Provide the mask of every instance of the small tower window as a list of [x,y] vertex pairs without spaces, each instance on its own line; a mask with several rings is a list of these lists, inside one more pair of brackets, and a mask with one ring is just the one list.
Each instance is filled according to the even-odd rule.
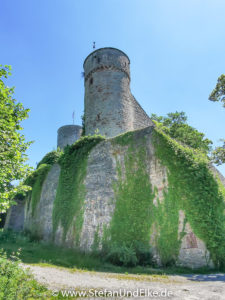
[[93,83],[93,78],[91,76],[89,83],[91,86]]
[[99,64],[101,60],[101,59],[99,57],[97,60]]

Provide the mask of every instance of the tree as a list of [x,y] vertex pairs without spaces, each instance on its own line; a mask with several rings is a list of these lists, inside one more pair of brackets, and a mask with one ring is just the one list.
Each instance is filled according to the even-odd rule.
[[209,100],[212,101],[221,101],[223,103],[223,107],[225,107],[225,75],[223,74],[218,78],[216,86],[209,96]]
[[[30,189],[30,188],[22,183],[22,181],[28,174],[31,168],[26,164],[27,156],[25,153],[31,142],[25,142],[25,137],[19,132],[23,129],[20,124],[22,120],[26,119],[28,116],[28,109],[24,109],[23,105],[19,103],[13,98],[14,88],[7,87],[4,82],[10,74],[11,66],[4,66],[0,65],[0,212],[3,213],[13,202],[13,197],[18,193],[22,193]],[[13,184],[15,181],[20,183]]]
[[212,141],[206,138],[205,139],[205,135],[194,128],[187,124],[187,117],[185,113],[186,112],[177,112],[173,113],[168,113],[166,117],[158,116],[156,114],[152,114],[151,116],[152,120],[154,120],[161,124],[163,130],[173,138],[193,148],[202,150],[203,152],[208,153],[211,149],[211,147]]
[[225,163],[225,140],[220,140],[223,141],[223,145],[219,147],[216,147],[215,150],[212,151],[212,156],[211,158],[212,162],[216,164],[216,165],[220,165],[224,163]]
[[[223,103],[223,107],[225,107],[225,75],[223,74],[218,78],[216,86],[209,96],[209,100],[212,101],[220,101]],[[211,161],[217,165],[220,165],[224,163],[225,163],[225,140],[221,140],[223,141],[223,145],[219,147],[216,147],[215,150],[213,150],[211,159],[213,160]]]

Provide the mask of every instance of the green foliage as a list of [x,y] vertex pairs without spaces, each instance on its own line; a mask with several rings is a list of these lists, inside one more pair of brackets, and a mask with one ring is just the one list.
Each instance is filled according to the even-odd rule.
[[0,64],[0,212],[5,212],[8,207],[13,204],[12,200],[16,193],[18,193],[29,190],[29,187],[21,183],[17,186],[12,185],[12,181],[17,180],[23,180],[27,175],[30,169],[26,163],[27,159],[25,152],[31,142],[25,142],[25,137],[21,133],[22,128],[20,124],[22,121],[28,117],[28,109],[24,109],[23,105],[19,103],[13,98],[14,88],[10,88],[5,85],[4,80],[10,75],[10,66],[2,67]]
[[[59,159],[63,152],[58,149],[57,151],[53,151],[46,154],[43,158],[38,164],[36,170],[35,170],[31,173],[29,175],[25,180],[25,184],[31,187],[33,191],[29,191],[27,201],[31,201],[32,215],[33,216],[35,215],[36,207],[40,200],[42,188],[44,181],[52,165],[58,162]],[[18,195],[17,193],[16,198],[20,197],[19,193]]]
[[15,299],[21,300],[26,299],[46,299],[47,296],[50,296],[50,292],[43,286],[37,283],[33,278],[33,277],[20,267],[19,266],[20,261],[15,256],[11,256],[11,260],[8,260],[6,254],[1,249],[0,254],[0,299],[14,300]]
[[46,154],[42,159],[37,165],[37,169],[41,164],[46,164],[53,165],[55,162],[56,164],[62,153],[64,152],[59,149],[55,150],[54,150]]
[[221,164],[225,163],[225,140],[221,140],[223,141],[223,145],[219,147],[216,147],[212,152],[211,161],[217,165],[221,165]]
[[167,127],[171,127],[173,125],[178,125],[185,124],[187,120],[187,116],[186,116],[185,112],[177,112],[177,111],[174,113],[169,113],[168,112],[167,117],[157,116],[156,114],[152,114],[151,117],[151,119],[163,124],[163,125]]
[[129,132],[120,136],[119,136],[112,140],[113,144],[123,145],[127,145],[128,148],[124,163],[125,170],[124,171],[117,157],[117,167],[118,181],[115,182],[113,186],[116,200],[114,213],[113,215],[108,233],[109,237],[105,242],[108,246],[108,250],[102,249],[108,253],[108,258],[111,262],[128,266],[135,265],[146,260],[146,251],[143,252],[145,257],[142,260],[141,250],[139,245],[143,245],[146,250],[147,247],[150,254],[149,244],[150,236],[150,229],[152,221],[152,201],[154,197],[148,174],[145,167],[146,154],[145,139],[143,142],[136,150],[135,145],[135,132]]
[[76,237],[76,244],[78,243],[83,221],[83,209],[82,207],[85,195],[85,190],[84,181],[86,174],[86,170],[88,155],[94,146],[95,146],[105,138],[99,135],[95,135],[93,136],[87,136],[83,137],[70,146],[67,146],[62,156],[60,157],[59,162],[61,169],[57,191],[53,209],[53,230],[55,233],[60,223],[63,228],[63,234],[65,239],[66,234],[75,217],[74,234]]
[[[224,268],[225,264],[225,242],[224,238],[225,234],[225,219],[224,212],[225,206],[222,192],[208,167],[209,161],[207,157],[201,151],[192,149],[181,145],[167,135],[159,127],[155,129],[154,138],[154,143],[156,151],[156,156],[160,159],[161,163],[168,168],[168,184],[169,188],[167,197],[165,199],[165,206],[170,204],[170,211],[174,216],[174,224],[170,224],[169,219],[166,223],[169,225],[165,226],[161,225],[161,232],[165,231],[164,237],[167,235],[165,227],[174,228],[169,235],[172,239],[172,231],[177,235],[177,218],[179,210],[184,210],[187,219],[197,236],[205,242],[207,249],[211,252],[211,257],[217,267]],[[168,246],[165,239],[158,244],[160,251],[167,251],[162,248],[170,250],[173,244]],[[176,245],[179,241],[177,240]]]
[[167,134],[178,141],[195,149],[197,149],[201,150],[206,153],[208,153],[211,149],[210,145],[213,142],[206,138],[204,134],[198,131],[194,128],[187,124],[187,117],[185,113],[183,112],[176,112],[174,113],[168,113],[166,117],[157,116],[156,114],[152,114],[151,119],[152,117],[152,120],[157,122],[161,129],[162,130]]
[[[179,213],[178,215],[179,207],[179,195],[176,190],[175,190],[169,185],[168,191],[164,191],[164,197],[161,203],[158,198],[157,207],[153,207],[154,222],[155,222],[158,233],[157,246],[161,261],[163,266],[169,266],[175,264],[179,252],[180,246],[180,242],[178,238],[178,231]],[[174,178],[169,178],[168,181],[171,182]]]
[[121,244],[114,243],[116,244],[111,244],[110,249],[110,250],[107,255],[106,258],[108,260],[112,263],[116,265],[122,265],[128,267],[132,267],[137,265],[138,261],[135,249],[134,248],[132,245],[126,245],[126,243],[119,243]]
[[[212,101],[220,101],[223,103],[223,107],[225,107],[225,76],[223,73],[218,79],[216,86],[209,96],[209,100]],[[216,165],[220,165],[224,163],[225,163],[225,140],[222,140],[224,144],[220,147],[216,147],[212,152],[212,156],[211,158],[212,162],[216,164]]]
[[29,191],[27,201],[31,201],[32,215],[33,217],[35,214],[35,210],[38,203],[39,203],[41,194],[42,188],[43,183],[51,167],[51,165],[45,164],[40,164],[39,167],[28,176],[25,181],[25,184],[31,187],[33,191]]
[[[27,236],[10,231],[0,230],[0,243],[7,253],[8,258],[9,257],[20,249],[20,258],[23,263],[30,264],[34,264],[65,267],[75,270],[79,269],[88,270],[92,270],[115,273],[123,273],[127,272],[135,274],[174,274],[181,273],[185,274],[192,273],[212,273],[212,270],[207,268],[195,270],[186,268],[174,267],[155,269],[148,266],[138,266],[131,268],[115,265],[113,265],[106,261],[102,255],[97,256],[92,254],[82,253],[73,249],[59,247],[55,245],[44,243],[31,242]],[[138,252],[142,253],[143,257],[145,257],[145,251],[142,244],[138,244]],[[147,248],[147,256],[149,252]],[[150,265],[148,263],[143,265]]]
[[209,96],[209,100],[212,101],[220,101],[222,102],[224,107],[225,107],[225,76],[223,73],[218,79],[216,86]]
[[[153,191],[146,168],[147,155],[144,136],[138,139],[135,132],[129,132],[112,139],[112,144],[127,147],[125,158],[121,164],[120,156],[116,156],[117,164],[117,173],[118,179],[113,186],[116,200],[114,213],[109,227],[104,229],[102,240],[103,253],[112,263],[128,265],[143,264],[142,258],[146,257],[145,264],[152,264],[151,252],[149,246],[151,231],[157,232],[156,244],[163,266],[171,266],[176,262],[184,232],[186,222],[189,222],[196,235],[205,242],[214,262],[217,267],[223,268],[225,247],[224,236],[225,232],[224,201],[221,188],[217,183],[208,167],[209,161],[204,151],[186,146],[171,138],[165,131],[165,126],[157,123],[153,133],[153,138],[156,156],[167,169],[168,186],[163,192],[163,199],[157,199],[157,188]],[[185,217],[183,231],[178,234],[179,216],[179,210],[185,211]],[[173,122],[181,123],[186,119],[183,113],[180,118],[172,116]],[[121,152],[119,148],[114,151],[116,155]],[[157,203],[153,205],[153,198]],[[142,251],[137,250],[140,245]]]
[[34,179],[32,186],[31,202],[32,212],[32,216],[34,216],[36,207],[40,200],[40,199],[42,188],[43,183],[51,167],[51,165],[45,164],[41,164],[37,170],[32,174],[33,176],[33,181]]

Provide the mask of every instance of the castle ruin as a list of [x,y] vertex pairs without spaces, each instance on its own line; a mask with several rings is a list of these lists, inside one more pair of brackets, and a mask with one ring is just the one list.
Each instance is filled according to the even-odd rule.
[[[130,60],[125,53],[117,49],[106,47],[93,52],[84,60],[84,78],[85,92],[84,107],[85,135],[90,137],[97,132],[106,138],[89,149],[81,161],[77,161],[80,151],[75,142],[81,137],[81,127],[76,125],[67,125],[59,128],[57,146],[62,150],[68,145],[72,145],[70,149],[71,157],[68,163],[68,172],[60,161],[48,166],[38,200],[31,191],[24,199],[18,201],[18,205],[11,208],[8,213],[5,228],[21,231],[27,231],[43,240],[68,247],[78,248],[82,251],[102,250],[103,243],[129,244],[146,243],[150,245],[153,257],[158,265],[173,261],[178,265],[196,268],[214,265],[219,254],[210,245],[212,238],[207,236],[205,228],[214,225],[220,219],[218,205],[224,206],[221,191],[224,187],[224,178],[217,170],[208,168],[206,160],[196,163],[195,153],[169,138],[155,128],[154,124],[130,92]],[[73,187],[65,202],[61,203],[60,195],[67,192],[65,178],[67,177]],[[212,213],[213,222],[207,223],[207,216],[203,213],[205,205]],[[213,185],[214,197],[205,188]],[[185,165],[180,168],[181,156]],[[204,166],[204,174],[197,171]],[[204,203],[202,208],[198,203]],[[190,173],[191,179],[186,175]],[[215,243],[222,244],[219,240]]]

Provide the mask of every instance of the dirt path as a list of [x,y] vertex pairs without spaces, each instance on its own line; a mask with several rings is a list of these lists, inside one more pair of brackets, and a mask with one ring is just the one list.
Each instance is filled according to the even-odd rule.
[[[86,297],[85,299],[96,299],[96,295],[100,297],[97,299],[165,299],[188,300],[225,300],[225,274],[175,276],[145,275],[132,275],[96,272],[76,271],[72,272],[66,269],[60,268],[24,265],[24,268],[29,268],[36,280],[45,285],[52,290],[54,295],[66,293],[70,290],[75,295],[79,295],[78,292],[83,292]],[[129,297],[124,296],[125,291],[132,291],[134,294]],[[142,293],[142,296],[137,296],[138,293]],[[108,293],[107,297],[104,296]]]

